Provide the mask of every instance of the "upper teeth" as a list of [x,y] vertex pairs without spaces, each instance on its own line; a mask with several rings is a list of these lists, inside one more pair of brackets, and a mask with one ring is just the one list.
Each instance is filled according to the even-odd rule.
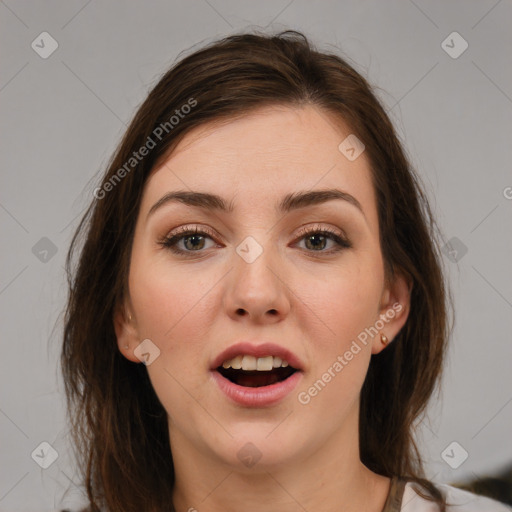
[[240,355],[225,361],[221,366],[226,369],[230,368],[237,369],[241,369],[247,371],[255,370],[262,371],[269,371],[275,368],[290,366],[288,362],[276,356],[269,356],[257,358],[249,355]]

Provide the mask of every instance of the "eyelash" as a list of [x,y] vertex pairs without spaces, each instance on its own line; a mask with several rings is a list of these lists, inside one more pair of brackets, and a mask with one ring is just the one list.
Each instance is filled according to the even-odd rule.
[[[192,257],[195,252],[200,253],[203,251],[185,251],[176,247],[180,240],[192,235],[205,235],[214,240],[215,234],[206,228],[199,229],[196,225],[193,229],[188,226],[183,226],[174,233],[158,241],[159,245],[168,249],[174,253],[186,257]],[[325,236],[334,241],[339,247],[326,251],[306,251],[313,254],[316,253],[322,254],[332,254],[352,247],[352,243],[347,239],[340,235],[337,231],[327,228],[315,227],[311,228],[302,228],[297,237],[299,241],[310,235],[316,234]]]

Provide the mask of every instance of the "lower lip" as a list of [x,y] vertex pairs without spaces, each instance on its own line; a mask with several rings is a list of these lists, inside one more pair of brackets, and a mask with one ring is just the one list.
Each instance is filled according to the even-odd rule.
[[256,387],[247,387],[238,385],[223,377],[217,370],[212,371],[213,378],[223,393],[234,402],[245,407],[263,407],[275,404],[282,400],[293,391],[302,377],[301,372],[297,371],[283,381],[268,386]]

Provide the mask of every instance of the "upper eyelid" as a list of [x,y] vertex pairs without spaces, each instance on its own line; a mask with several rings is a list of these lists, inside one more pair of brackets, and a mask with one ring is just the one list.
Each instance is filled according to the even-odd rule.
[[312,225],[301,226],[298,230],[298,236],[310,232],[318,232],[322,231],[340,236],[346,238],[346,234],[344,230],[338,227],[334,227],[326,225],[322,225],[321,223],[317,223]]
[[[202,232],[212,237],[212,238],[218,236],[214,230],[205,226],[194,224],[187,225],[187,224],[170,231],[164,238],[169,238],[182,235],[184,236],[195,233],[202,234]],[[301,226],[299,227],[296,236],[302,236],[309,232],[325,231],[329,233],[337,235],[346,238],[346,232],[340,228],[324,225],[320,223],[314,223],[316,224]]]
[[206,234],[212,237],[212,238],[217,236],[214,230],[210,229],[205,226],[197,225],[185,225],[177,228],[173,230],[166,235],[166,238],[169,238],[177,236],[185,236],[193,234],[197,232],[197,234]]

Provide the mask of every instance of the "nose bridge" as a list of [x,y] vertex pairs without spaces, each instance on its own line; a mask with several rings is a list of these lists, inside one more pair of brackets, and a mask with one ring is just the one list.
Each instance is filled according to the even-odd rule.
[[276,246],[272,246],[271,237],[262,229],[258,234],[246,236],[236,247],[233,262],[234,270],[227,295],[227,306],[230,314],[241,314],[260,319],[269,316],[284,315],[289,309],[288,295],[283,280],[279,275],[280,270],[279,259]]
[[262,232],[254,236],[250,235],[243,239],[241,243],[235,249],[236,255],[234,263],[236,271],[238,284],[250,287],[249,291],[253,290],[260,293],[264,291],[267,295],[275,287],[274,278],[272,267],[276,260],[274,256],[275,249],[272,245],[269,237]]

